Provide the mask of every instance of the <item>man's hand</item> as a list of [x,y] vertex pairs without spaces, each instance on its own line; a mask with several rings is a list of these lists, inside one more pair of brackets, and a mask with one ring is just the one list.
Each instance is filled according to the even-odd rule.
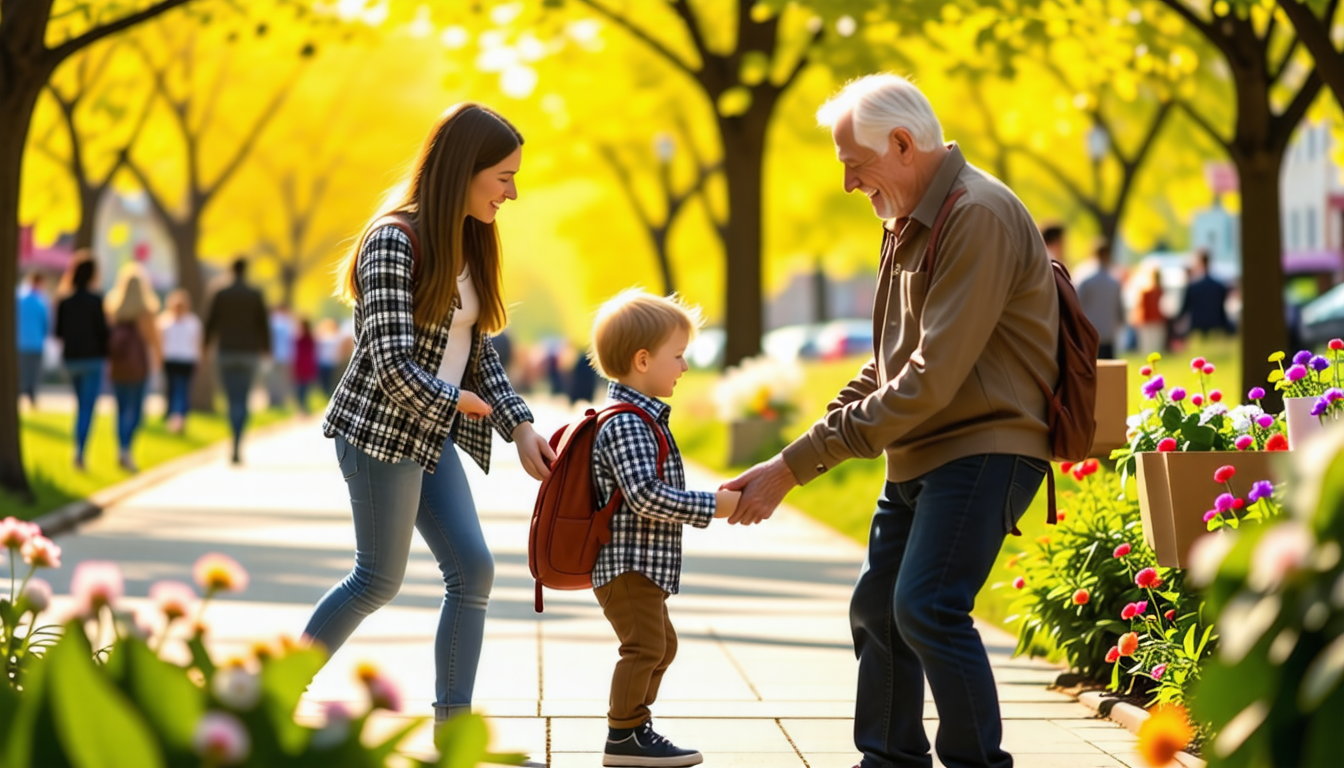
[[751,525],[770,518],[789,491],[799,483],[781,456],[777,455],[767,461],[756,465],[738,477],[722,485],[720,489],[743,492],[737,508],[728,519],[729,524]]
[[549,466],[556,458],[547,440],[536,432],[531,422],[523,421],[516,426],[512,434],[518,453],[519,459],[523,466],[530,476],[539,481],[547,479],[551,473]]
[[492,414],[492,407],[479,396],[472,392],[460,389],[457,410],[468,418],[477,419],[487,417]]

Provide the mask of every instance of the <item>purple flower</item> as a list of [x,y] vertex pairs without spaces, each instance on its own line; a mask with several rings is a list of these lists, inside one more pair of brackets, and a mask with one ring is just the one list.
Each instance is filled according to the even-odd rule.
[[1165,385],[1163,376],[1158,375],[1143,384],[1142,388],[1142,392],[1147,399],[1152,399],[1156,397],[1157,393],[1163,389]]
[[1344,399],[1344,389],[1333,387],[1326,390],[1323,396],[1330,404],[1340,400]]
[[1309,350],[1301,350],[1293,356],[1293,363],[1297,365],[1306,365],[1313,355]]
[[1295,364],[1287,369],[1285,373],[1285,378],[1291,382],[1297,382],[1307,376],[1307,370],[1304,364]]
[[1248,495],[1248,502],[1253,503],[1263,498],[1271,498],[1274,491],[1274,487],[1272,482],[1267,480],[1262,480],[1254,483],[1252,488]]
[[1310,415],[1314,417],[1319,417],[1329,408],[1329,401],[1324,397],[1320,397],[1314,402],[1310,412]]
[[1264,389],[1260,387],[1253,387],[1248,394],[1248,399],[1253,400],[1259,400],[1264,398],[1266,393]]
[[1203,522],[1208,523],[1209,522],[1220,514],[1219,510],[1215,509],[1211,509],[1206,512],[1203,517]]
[[1174,401],[1178,402],[1183,400],[1186,398],[1187,392],[1184,388],[1179,386],[1173,388],[1170,393],[1170,398]]
[[1223,493],[1218,496],[1215,501],[1215,507],[1217,511],[1223,512],[1233,509],[1235,502],[1235,497],[1229,493]]
[[1325,371],[1330,367],[1330,363],[1328,359],[1320,355],[1316,355],[1311,358],[1308,363],[1309,367],[1318,372]]
[[1274,417],[1268,414],[1262,414],[1256,418],[1256,424],[1262,428],[1269,429],[1274,423]]

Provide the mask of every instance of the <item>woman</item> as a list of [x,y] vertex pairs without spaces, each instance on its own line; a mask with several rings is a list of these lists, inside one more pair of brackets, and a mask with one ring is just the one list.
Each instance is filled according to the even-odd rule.
[[332,318],[325,318],[318,323],[316,339],[316,351],[318,374],[323,394],[328,397],[332,396],[334,390],[336,370],[341,361],[342,336],[337,321]]
[[298,408],[303,415],[309,414],[308,397],[311,388],[318,380],[318,368],[316,344],[310,321],[305,317],[299,319],[299,331],[294,341],[293,366],[293,378]]
[[58,305],[55,333],[62,342],[62,358],[76,395],[77,405],[74,436],[75,440],[74,467],[78,470],[85,469],[85,450],[92,423],[97,399],[101,391],[106,357],[108,352],[108,329],[102,296],[91,289],[97,282],[97,268],[86,249],[81,249],[75,256],[62,282],[63,297]]
[[167,429],[174,434],[182,432],[188,409],[191,378],[200,359],[202,327],[201,321],[191,310],[190,297],[186,290],[179,288],[170,293],[167,299],[165,312],[159,316],[158,323],[162,345],[167,393]]
[[436,639],[435,723],[470,709],[494,567],[455,445],[488,473],[492,427],[515,443],[521,463],[533,478],[545,478],[553,452],[532,426],[532,413],[511,386],[489,338],[506,326],[499,241],[494,220],[500,205],[517,197],[514,178],[520,167],[522,137],[504,118],[478,104],[464,103],[449,109],[437,122],[419,153],[405,191],[389,209],[413,233],[375,219],[338,271],[338,295],[354,307],[355,348],[347,371],[335,391],[324,418],[324,434],[335,439],[335,453],[351,494],[356,540],[355,568],[320,600],[304,634],[334,653],[365,617],[396,595],[403,579],[413,528],[419,530],[436,558],[446,587]]
[[1154,264],[1146,267],[1139,277],[1139,289],[1134,308],[1132,320],[1138,338],[1139,352],[1148,353],[1165,351],[1166,341],[1167,320],[1161,309],[1161,302],[1163,293],[1158,266]]
[[132,458],[132,443],[141,422],[147,379],[162,357],[155,317],[160,308],[159,302],[136,263],[128,263],[120,271],[117,282],[107,296],[106,305],[111,327],[109,342],[109,376],[112,381],[117,404],[117,430],[119,445],[119,465],[128,472],[136,472],[137,468]]

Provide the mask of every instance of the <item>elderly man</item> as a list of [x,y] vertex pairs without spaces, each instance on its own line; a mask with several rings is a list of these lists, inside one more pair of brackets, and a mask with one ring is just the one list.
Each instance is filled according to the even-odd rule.
[[[1002,726],[992,668],[969,613],[1005,538],[1025,512],[1049,468],[1047,402],[1037,377],[1053,388],[1057,379],[1058,296],[1044,244],[1026,208],[1005,185],[966,162],[957,144],[944,144],[940,125],[927,99],[909,80],[877,74],[855,81],[818,111],[819,122],[831,128],[847,191],[861,190],[884,225],[874,316],[874,356],[828,405],[826,414],[779,455],[725,485],[745,493],[732,522],[750,524],[769,517],[787,492],[853,457],[886,457],[886,480],[871,524],[868,555],[851,600],[851,627],[860,668],[854,733],[863,768],[928,767],[933,763],[922,722],[924,678],[928,678],[939,717],[936,751],[947,768],[1012,766],[1012,757],[1001,748]],[[930,232],[941,212],[945,216],[932,263],[925,262]]]

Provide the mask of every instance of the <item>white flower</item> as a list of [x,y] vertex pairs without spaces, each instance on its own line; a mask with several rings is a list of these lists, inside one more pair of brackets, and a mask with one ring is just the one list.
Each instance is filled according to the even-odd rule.
[[720,380],[715,389],[715,400],[720,418],[726,421],[735,421],[751,417],[759,417],[769,410],[778,413],[793,406],[795,397],[802,384],[802,372],[796,365],[779,361],[768,357],[758,357],[744,360],[737,366],[729,369]]
[[33,578],[28,583],[21,596],[26,603],[28,608],[34,615],[42,613],[49,607],[52,595],[52,588],[48,582],[39,578]]
[[1147,409],[1137,414],[1127,417],[1126,424],[1131,429],[1135,429],[1143,425],[1154,415],[1154,409]]
[[212,690],[216,698],[226,706],[236,711],[250,711],[261,699],[261,685],[259,676],[238,665],[230,665],[218,669],[212,681]]
[[193,740],[193,744],[196,754],[215,764],[222,765],[234,765],[242,763],[250,753],[250,737],[244,724],[235,716],[226,712],[212,711],[206,713],[197,724]]
[[1238,433],[1246,433],[1250,431],[1253,420],[1265,412],[1258,406],[1253,404],[1244,404],[1232,409],[1229,414],[1232,419],[1233,427]]
[[1252,554],[1251,567],[1247,583],[1251,589],[1261,592],[1267,592],[1276,589],[1290,572],[1300,569],[1305,565],[1313,549],[1314,539],[1310,531],[1299,521],[1285,521],[1265,532]]
[[1214,403],[1203,410],[1200,415],[1200,425],[1206,424],[1216,416],[1228,414],[1228,409],[1226,405],[1222,403]]

